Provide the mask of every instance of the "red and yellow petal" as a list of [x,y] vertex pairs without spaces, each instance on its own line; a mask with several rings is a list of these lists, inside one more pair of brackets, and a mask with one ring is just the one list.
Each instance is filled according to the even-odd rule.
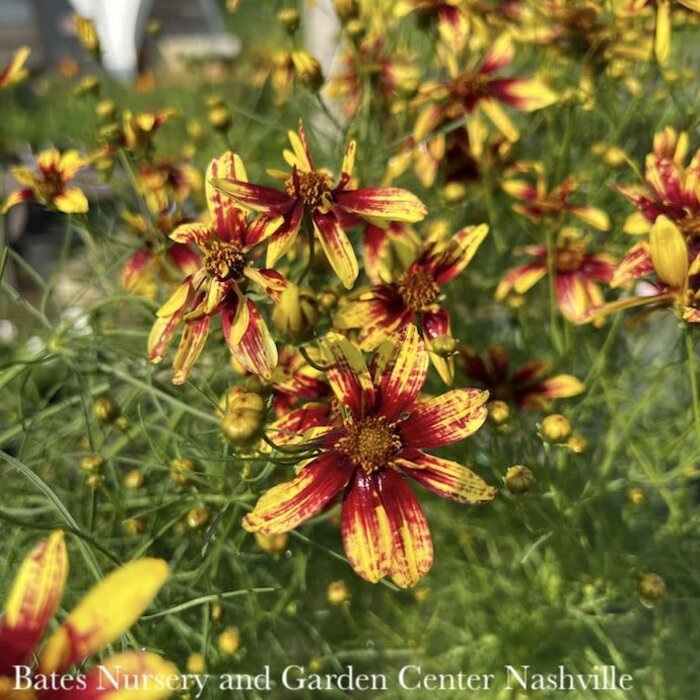
[[519,110],[528,112],[543,108],[553,104],[558,100],[558,96],[540,80],[532,78],[507,78],[493,81],[489,85],[490,90],[498,96],[502,101]]
[[531,388],[524,399],[524,406],[535,394],[545,400],[574,397],[582,393],[584,389],[584,385],[579,379],[572,375],[566,374],[562,374],[542,381]]
[[0,214],[5,214],[9,209],[18,204],[34,199],[33,190],[26,188],[13,191],[5,200],[0,210]]
[[399,474],[391,470],[385,470],[377,474],[376,480],[379,487],[379,494],[389,519],[392,539],[390,575],[395,584],[402,588],[412,587],[430,571],[433,561],[433,548],[431,535],[425,515],[415,495]]
[[469,469],[453,461],[430,455],[419,450],[406,450],[396,462],[398,467],[408,476],[425,488],[441,496],[461,503],[472,504],[484,503],[493,500],[497,492],[495,488],[490,486],[479,476]]
[[213,181],[222,179],[228,181],[236,181],[247,182],[247,175],[243,163],[239,156],[231,152],[227,152],[220,157],[212,159],[208,167],[205,180],[205,192],[209,212],[212,216],[215,229],[219,237],[223,240],[243,243],[244,232],[246,226],[245,213],[235,205],[231,198],[224,195],[221,190],[213,185]]
[[238,305],[245,308],[240,320],[236,319],[236,324],[241,328],[246,317],[247,323],[244,331],[237,342],[233,342],[235,335],[229,331],[225,322],[224,325],[224,333],[231,353],[247,370],[267,380],[270,379],[278,361],[278,354],[276,345],[264,320],[251,300],[245,299]]
[[404,445],[419,448],[434,448],[462,440],[474,434],[484,423],[488,414],[485,404],[490,392],[477,389],[455,389],[436,397],[418,402],[411,408],[409,417],[399,425]]
[[40,641],[62,598],[68,571],[68,557],[62,531],[56,531],[40,543],[25,557],[15,577],[5,605],[5,613],[0,624],[0,649],[3,657],[0,661],[0,672],[7,672],[13,665],[26,663]]
[[301,469],[296,477],[291,481],[276,485],[260,497],[254,509],[243,518],[243,527],[250,532],[259,532],[263,534],[278,534],[292,530],[322,510],[347,484],[353,472],[344,462],[339,454],[331,452],[319,456]]
[[353,247],[339,221],[333,213],[327,214],[315,212],[312,217],[314,231],[331,266],[336,274],[347,289],[352,289],[359,273],[358,262]]
[[269,216],[274,217],[288,213],[295,205],[295,199],[283,191],[238,180],[227,180],[219,178],[212,178],[211,185],[225,195],[231,198],[244,208],[263,213]]
[[180,225],[169,236],[171,240],[181,244],[195,244],[202,249],[215,235],[210,226],[203,223],[195,222]]
[[0,89],[6,88],[22,81],[29,73],[24,66],[27,59],[30,54],[30,49],[26,46],[21,46],[14,54],[8,66],[0,74]]
[[178,385],[185,383],[189,377],[193,368],[203,349],[208,337],[211,321],[211,316],[205,316],[195,321],[185,323],[183,333],[173,363],[173,384]]
[[524,294],[545,276],[547,272],[547,265],[539,261],[525,264],[512,269],[503,278],[496,289],[495,296],[496,300],[504,300],[512,290],[518,294]]
[[566,207],[568,211],[589,225],[601,231],[608,231],[610,228],[610,220],[608,214],[599,208],[584,206],[571,206]]
[[348,339],[336,333],[329,333],[326,340],[325,350],[330,362],[326,375],[332,390],[339,402],[350,410],[354,417],[359,418],[365,415],[374,408],[375,400],[375,391],[369,371],[360,350]]
[[388,515],[378,493],[375,477],[367,474],[362,469],[356,469],[345,493],[342,509],[342,534],[344,549],[349,562],[357,574],[369,582],[375,583],[389,573],[391,568],[393,539]]
[[270,237],[267,248],[266,261],[266,267],[272,267],[289,251],[297,239],[303,217],[304,211],[303,205],[298,204],[284,221],[275,231]]
[[61,672],[72,664],[96,652],[117,639],[135,623],[157,594],[169,576],[168,564],[161,559],[143,558],[125,564],[107,576],[87,593],[69,615],[66,621],[49,639],[40,658],[39,668],[42,673]]
[[423,220],[427,214],[427,208],[416,196],[406,190],[398,188],[364,188],[359,190],[346,190],[337,192],[335,198],[337,206],[345,210],[374,222],[381,220],[413,223]]
[[396,338],[395,342],[388,341],[384,350],[380,352],[380,358],[377,362],[376,371],[381,398],[381,413],[390,421],[394,420],[416,400],[426,380],[429,362],[429,355],[417,329],[413,324],[409,324]]
[[86,213],[89,209],[89,204],[87,198],[81,189],[74,188],[66,188],[53,198],[53,205],[61,212],[70,214],[79,213]]
[[80,170],[84,168],[90,163],[90,159],[83,156],[75,149],[71,149],[64,152],[61,156],[58,165],[58,169],[64,182],[73,178]]
[[574,273],[556,274],[555,285],[555,295],[559,309],[566,318],[573,323],[584,323],[590,309],[603,304],[604,299],[599,286],[583,275]]
[[455,233],[446,249],[440,258],[434,273],[435,281],[439,284],[444,284],[453,279],[467,267],[489,232],[489,227],[485,223],[477,226],[468,226]]
[[497,72],[512,63],[515,56],[515,47],[512,37],[507,33],[503,33],[492,43],[480,67],[480,72],[485,73]]

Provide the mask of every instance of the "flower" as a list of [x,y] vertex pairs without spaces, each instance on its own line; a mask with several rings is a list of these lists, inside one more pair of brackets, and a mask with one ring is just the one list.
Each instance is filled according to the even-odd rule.
[[290,173],[274,170],[273,175],[284,182],[284,190],[253,184],[231,177],[217,177],[212,179],[213,186],[245,208],[259,212],[255,225],[267,226],[270,221],[283,217],[283,222],[269,242],[266,263],[270,268],[294,245],[303,222],[308,217],[313,228],[313,234],[318,240],[332,268],[347,288],[352,288],[359,270],[355,253],[344,228],[362,219],[377,224],[387,225],[393,221],[416,222],[424,218],[428,211],[416,196],[400,188],[374,188],[348,189],[355,159],[356,144],[353,140],[346,149],[339,180],[334,186],[330,172],[324,169],[316,169],[308,147],[303,125],[300,120],[298,133],[288,132],[292,150],[283,152],[285,159],[292,169]]
[[[451,336],[450,319],[448,311],[440,305],[442,286],[456,277],[469,263],[488,233],[488,225],[482,224],[478,226],[468,226],[457,232],[448,242],[436,237],[425,244],[417,256],[402,273],[387,282],[372,286],[369,291],[361,293],[338,312],[334,320],[336,327],[341,329],[358,328],[360,348],[371,352],[384,341],[410,324],[418,322],[429,351],[433,340]],[[453,361],[431,351],[431,358],[442,379],[447,383],[451,383],[454,372]]]
[[5,89],[19,83],[27,77],[28,73],[24,65],[30,53],[30,49],[26,46],[22,46],[14,54],[9,64],[4,70],[0,71],[0,90]]
[[462,345],[459,348],[458,364],[466,376],[480,386],[488,390],[492,399],[514,403],[521,408],[543,410],[549,407],[553,399],[568,398],[579,395],[584,387],[580,380],[569,374],[560,374],[550,377],[551,364],[543,360],[531,360],[511,371],[506,349],[500,346],[491,346],[483,357],[469,347]]
[[266,324],[246,290],[245,280],[258,284],[267,296],[276,299],[287,283],[280,274],[270,269],[257,269],[251,266],[251,250],[266,239],[282,219],[265,219],[249,225],[245,213],[211,186],[211,181],[220,175],[245,181],[246,175],[241,159],[229,152],[211,162],[207,174],[206,194],[211,223],[194,223],[181,225],[169,237],[177,243],[197,245],[202,253],[200,267],[183,281],[157,313],[158,318],[149,334],[148,349],[150,362],[160,362],[178,327],[184,323],[184,330],[173,364],[174,372],[173,383],[180,384],[186,381],[204,346],[213,316],[221,315],[225,339],[232,354],[247,370],[266,378],[270,376],[277,362],[277,350]]
[[80,155],[76,150],[69,150],[61,154],[57,149],[49,149],[39,153],[36,158],[37,172],[22,166],[13,166],[12,174],[22,187],[8,196],[2,208],[2,214],[21,202],[35,200],[45,206],[54,208],[65,213],[86,213],[89,207],[87,199],[82,189],[67,186],[78,172],[89,164],[89,160]]
[[601,231],[607,231],[610,227],[609,217],[605,212],[597,208],[569,203],[568,198],[578,190],[578,184],[573,176],[568,176],[558,185],[549,190],[541,163],[522,163],[517,166],[518,170],[525,172],[532,171],[536,172],[536,182],[534,186],[525,180],[517,179],[509,179],[503,182],[502,186],[505,192],[524,203],[513,205],[514,211],[534,221],[539,221],[547,217],[557,216],[565,212],[572,214],[589,225]]
[[34,548],[22,562],[9,594],[0,626],[0,698],[26,697],[47,700],[68,700],[106,695],[102,668],[116,677],[127,678],[136,674],[148,681],[142,689],[129,691],[130,699],[157,700],[168,697],[172,692],[159,686],[158,679],[178,673],[175,667],[154,653],[139,651],[125,652],[109,657],[97,668],[84,674],[85,687],[67,690],[51,689],[31,691],[14,690],[15,666],[32,665],[34,658],[39,658],[33,673],[42,675],[61,674],[116,640],[135,623],[166,581],[169,573],[168,566],[163,560],[148,558],[133,560],[112,572],[90,590],[41,648],[41,641],[61,601],[68,573],[68,559],[63,533],[57,530]]
[[311,443],[320,453],[303,466],[292,481],[275,486],[260,498],[253,511],[244,517],[245,529],[269,535],[292,530],[330,504],[342,492],[342,535],[345,551],[354,570],[369,582],[376,582],[388,574],[399,587],[412,587],[430,570],[433,559],[432,540],[423,510],[403,477],[408,477],[429,490],[461,503],[483,503],[493,499],[497,491],[468,469],[452,461],[428,454],[424,450],[443,446],[465,438],[477,431],[486,420],[488,392],[472,389],[457,389],[433,398],[419,398],[428,370],[428,353],[414,326],[408,326],[396,340],[383,345],[368,368],[359,350],[346,338],[333,334],[328,337],[327,352],[331,365],[326,374],[342,411]]
[[463,0],[398,0],[394,7],[395,16],[401,18],[414,12],[418,13],[421,20],[432,20],[436,22],[440,39],[451,51],[458,52],[465,47],[469,35],[470,23]]
[[[603,303],[603,295],[597,281],[610,282],[615,271],[615,260],[607,253],[589,253],[587,242],[575,229],[566,228],[561,231],[557,244],[552,252],[552,266],[554,274],[554,290],[557,304],[563,315],[573,323],[584,323],[589,310]],[[512,292],[523,295],[547,274],[549,267],[549,257],[547,246],[541,245],[524,246],[520,251],[531,257],[531,261],[510,270],[503,278],[496,289],[495,296],[496,300],[504,300]]]
[[626,309],[654,304],[675,307],[683,321],[690,323],[700,323],[700,242],[687,242],[680,228],[670,219],[664,215],[660,215],[652,226],[648,242],[643,242],[635,246],[620,264],[612,281],[614,287],[654,274],[656,279],[647,284],[645,293],[624,298],[589,309],[585,320],[593,320]]

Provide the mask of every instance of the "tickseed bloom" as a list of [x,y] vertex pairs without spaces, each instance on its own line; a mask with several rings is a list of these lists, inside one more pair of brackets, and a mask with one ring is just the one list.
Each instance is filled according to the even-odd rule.
[[30,49],[24,45],[16,51],[9,64],[4,70],[0,71],[0,90],[8,88],[23,81],[27,77],[28,73],[24,65],[30,53]]
[[360,348],[370,351],[376,349],[382,342],[410,324],[417,323],[420,327],[432,360],[442,379],[447,383],[451,383],[454,372],[453,360],[432,346],[436,343],[444,343],[445,339],[452,337],[449,313],[439,304],[443,296],[442,287],[457,276],[469,263],[488,233],[488,225],[464,227],[448,241],[437,237],[427,242],[414,260],[399,274],[389,281],[372,287],[367,291],[359,294],[336,314],[334,322],[339,329],[358,328]]
[[522,172],[536,172],[536,181],[534,185],[526,180],[518,179],[508,179],[501,184],[505,192],[522,202],[513,205],[514,211],[533,221],[538,222],[548,217],[557,217],[564,213],[569,213],[591,226],[602,231],[606,231],[611,227],[608,215],[600,209],[583,205],[576,205],[567,201],[578,189],[578,184],[573,176],[569,176],[556,186],[549,190],[542,163],[520,163],[515,170]]
[[203,255],[199,269],[187,277],[158,311],[158,318],[151,331],[148,344],[149,359],[155,363],[160,362],[178,327],[184,323],[184,331],[173,363],[175,384],[185,383],[203,348],[214,316],[221,315],[225,340],[232,354],[245,369],[266,378],[270,377],[278,358],[276,347],[265,322],[248,294],[247,281],[255,283],[271,298],[276,299],[287,283],[280,274],[270,269],[256,269],[251,266],[251,250],[266,239],[282,219],[265,219],[249,225],[244,212],[210,185],[218,177],[241,178],[235,181],[245,182],[246,175],[242,162],[231,152],[210,162],[207,175],[206,194],[211,223],[193,223],[180,226],[169,237],[177,243],[197,245]]
[[271,268],[293,246],[304,221],[309,221],[313,231],[307,232],[318,240],[332,268],[347,288],[352,287],[358,275],[358,263],[351,243],[345,231],[346,226],[363,220],[386,226],[392,221],[417,222],[425,217],[427,210],[417,197],[406,190],[395,188],[373,188],[349,189],[357,146],[353,140],[347,147],[341,169],[340,177],[335,185],[329,171],[316,168],[308,147],[303,125],[300,120],[298,134],[290,130],[289,135],[292,151],[284,150],[284,158],[292,169],[290,173],[272,170],[270,174],[284,182],[283,190],[252,184],[239,179],[217,177],[212,180],[213,185],[244,208],[259,212],[253,226],[268,226],[282,216],[284,220],[268,243],[266,265]]
[[[136,700],[159,700],[170,695],[171,691],[158,686],[158,679],[178,674],[175,667],[154,653],[135,651],[117,654],[101,662],[101,667],[116,679],[138,676],[141,680],[141,690],[115,689],[98,668],[83,675],[85,687],[80,687],[77,678],[72,688],[62,690],[50,683],[51,673],[61,675],[117,639],[135,623],[166,581],[169,572],[166,562],[158,559],[145,558],[132,561],[109,574],[88,592],[42,647],[42,639],[61,601],[68,573],[68,558],[62,531],[56,531],[36,546],[23,561],[11,587],[0,626],[0,697],[4,700],[67,700],[104,697],[127,696]],[[32,681],[33,689],[14,689],[17,666],[32,666],[29,677],[22,673],[23,682]]]
[[[554,274],[554,288],[557,305],[564,316],[573,323],[582,323],[590,309],[603,304],[603,294],[597,282],[610,282],[615,271],[615,260],[607,253],[589,253],[587,240],[576,229],[564,228],[561,233],[558,241],[552,252],[552,266]],[[545,276],[549,269],[549,257],[547,245],[530,245],[518,250],[529,257],[531,261],[510,270],[499,283],[495,295],[496,300],[503,300],[512,292],[523,295]]]
[[87,166],[90,161],[82,156],[75,150],[69,150],[61,154],[57,149],[49,149],[39,153],[36,158],[37,171],[21,166],[13,166],[12,171],[14,177],[22,187],[9,195],[2,208],[2,213],[20,203],[33,200],[47,207],[51,207],[65,213],[86,213],[89,207],[87,198],[81,189],[69,186],[70,182],[80,170]]
[[684,322],[691,323],[700,323],[700,242],[689,243],[677,225],[665,215],[660,215],[651,228],[649,240],[635,246],[621,263],[612,281],[613,286],[626,285],[633,281],[651,277],[643,295],[631,296],[590,309],[588,315],[589,320],[630,308],[651,305],[674,307]]
[[428,369],[428,353],[415,327],[409,325],[396,341],[383,344],[368,369],[360,352],[347,338],[333,334],[328,337],[327,352],[331,365],[326,374],[341,409],[339,420],[330,424],[312,443],[320,453],[303,466],[292,481],[275,486],[260,498],[254,510],[244,518],[244,526],[248,531],[274,534],[292,530],[330,504],[342,492],[342,534],[345,551],[355,572],[373,583],[388,574],[399,587],[412,587],[430,570],[433,558],[432,542],[424,512],[403,477],[407,477],[437,494],[462,503],[483,503],[494,498],[496,490],[467,468],[448,460],[427,454],[424,450],[443,446],[465,438],[476,432],[486,419],[488,392],[472,389],[457,389],[431,399],[419,399]]
[[551,363],[544,360],[532,360],[512,370],[506,350],[500,346],[489,347],[484,356],[480,356],[472,349],[462,345],[459,349],[458,364],[466,376],[488,390],[491,399],[513,403],[524,409],[544,410],[548,408],[554,399],[574,397],[582,393],[584,387],[580,380],[569,374],[559,374],[551,377]]
[[617,191],[627,198],[638,210],[626,220],[624,230],[629,233],[636,234],[648,233],[652,225],[660,215],[664,215],[673,221],[686,236],[691,237],[700,235],[700,196],[698,192],[697,180],[700,175],[700,148],[695,154],[688,165],[685,165],[689,145],[687,132],[676,132],[672,127],[668,127],[654,135],[652,152],[646,155],[645,164],[644,185],[616,186]]

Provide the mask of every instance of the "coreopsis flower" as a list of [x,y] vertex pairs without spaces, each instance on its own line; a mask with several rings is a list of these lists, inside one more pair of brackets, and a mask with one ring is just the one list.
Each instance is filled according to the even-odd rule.
[[425,217],[427,210],[416,196],[405,190],[393,187],[349,189],[357,144],[353,140],[346,149],[339,179],[334,185],[330,171],[316,168],[308,146],[301,119],[298,134],[290,130],[289,138],[293,150],[284,152],[285,159],[292,168],[291,172],[272,171],[272,175],[284,183],[283,191],[231,178],[215,178],[212,183],[219,191],[235,200],[242,207],[258,212],[254,226],[268,226],[271,221],[283,216],[283,222],[268,242],[266,265],[271,268],[294,244],[304,221],[309,220],[314,231],[307,232],[318,240],[332,268],[347,288],[352,288],[359,271],[357,259],[352,245],[345,231],[346,226],[363,220],[386,226],[392,222],[417,222]]
[[695,154],[688,165],[685,165],[689,145],[687,132],[676,132],[672,127],[668,127],[654,135],[652,152],[646,155],[645,162],[644,185],[616,186],[617,191],[627,198],[639,211],[627,217],[624,228],[626,232],[636,234],[648,233],[652,225],[660,215],[664,215],[673,221],[685,235],[691,237],[700,233],[700,198],[696,183],[700,173],[700,148]]
[[[589,253],[587,240],[574,229],[563,229],[558,241],[552,252],[552,265],[554,276],[554,289],[557,305],[564,316],[573,323],[583,323],[590,309],[603,304],[603,295],[598,282],[610,283],[615,271],[615,259],[606,253]],[[530,261],[510,270],[499,283],[495,295],[496,300],[504,300],[512,291],[522,296],[547,274],[549,269],[548,250],[546,245],[532,245],[523,247],[520,251],[529,257]]]
[[408,144],[408,153],[412,153],[415,159],[416,173],[425,186],[431,186],[435,179],[437,167],[444,157],[446,150],[446,133],[437,133],[456,121],[471,117],[465,126],[468,134],[473,116],[481,111],[509,141],[514,142],[519,139],[519,132],[501,105],[505,105],[524,112],[529,112],[549,106],[558,98],[544,83],[535,78],[500,78],[495,75],[511,63],[516,55],[512,37],[503,33],[491,46],[481,61],[473,69],[459,70],[455,61],[448,61],[449,80],[445,82],[429,82],[421,86],[416,102],[422,108],[415,122],[412,136]]
[[688,323],[700,323],[700,244],[697,240],[687,241],[680,228],[670,219],[662,214],[656,220],[651,229],[649,240],[636,245],[621,263],[612,280],[612,286],[625,286],[634,281],[645,281],[646,285],[640,288],[640,294],[627,297],[590,309],[586,320],[593,320],[626,309],[651,305],[675,308],[682,320]]
[[[135,623],[166,581],[169,573],[166,562],[158,559],[146,558],[134,560],[112,572],[90,590],[42,646],[42,640],[62,598],[68,572],[68,558],[62,532],[56,531],[36,546],[23,561],[11,587],[0,626],[0,697],[9,699],[66,700],[127,695],[135,700],[157,700],[168,697],[171,693],[160,680],[178,673],[174,666],[154,653],[141,651],[118,653],[101,662],[100,667],[83,673],[85,687],[81,688],[76,681],[71,689],[60,689],[45,680],[52,674],[66,675],[68,670],[115,641]],[[120,689],[105,681],[105,669],[114,678],[128,679],[136,674],[142,679],[141,688],[127,690],[119,680]],[[15,675],[17,666],[32,666],[29,677],[22,673],[23,681],[35,683],[36,688],[16,689]]]
[[530,361],[512,370],[506,350],[500,346],[489,347],[484,357],[470,348],[460,344],[459,349],[458,364],[466,376],[488,390],[491,399],[515,404],[524,409],[544,410],[549,408],[553,399],[576,397],[583,391],[583,384],[575,376],[568,374],[559,374],[551,377],[551,364],[543,360]]
[[419,324],[432,361],[444,381],[451,384],[455,368],[449,352],[442,352],[447,340],[452,339],[449,312],[440,303],[443,298],[442,287],[463,271],[469,263],[488,233],[488,226],[483,224],[478,226],[467,226],[458,232],[449,240],[436,236],[427,242],[414,260],[398,275],[361,293],[338,311],[334,319],[335,326],[342,329],[357,328],[360,348],[370,351],[376,349],[383,341],[414,323]]
[[211,162],[207,171],[206,195],[211,223],[194,223],[181,225],[169,237],[177,243],[197,246],[203,255],[199,269],[187,277],[158,311],[158,318],[149,334],[148,351],[150,361],[156,363],[161,361],[178,328],[184,324],[182,336],[173,364],[174,371],[173,382],[178,385],[186,381],[205,344],[213,317],[221,316],[225,340],[232,354],[247,370],[264,377],[269,377],[277,362],[277,350],[266,324],[249,295],[248,281],[258,285],[267,296],[276,299],[287,283],[275,270],[252,268],[251,250],[265,240],[279,224],[281,219],[265,219],[249,225],[244,212],[211,185],[211,181],[223,176],[238,182],[246,182],[246,174],[242,163],[238,157],[229,152]]
[[90,161],[75,150],[69,150],[61,153],[56,149],[49,149],[39,153],[36,158],[36,170],[21,166],[12,166],[13,176],[22,187],[9,195],[2,208],[2,214],[13,206],[26,201],[36,201],[45,206],[54,208],[65,213],[86,213],[89,208],[88,201],[83,191],[79,188],[70,186],[70,182],[80,170],[86,167]]
[[343,112],[348,116],[353,116],[369,91],[368,97],[376,104],[386,111],[390,111],[399,97],[412,94],[417,88],[420,75],[418,67],[412,63],[409,55],[400,49],[389,49],[385,40],[380,37],[364,39],[358,47],[344,52],[340,59],[342,68],[330,78],[325,92],[329,98],[341,100]]
[[505,180],[502,185],[505,192],[522,202],[513,205],[514,211],[533,221],[538,222],[548,217],[557,217],[563,214],[568,213],[578,218],[587,224],[601,231],[607,231],[610,227],[610,221],[607,213],[598,208],[570,203],[569,198],[578,191],[578,184],[573,176],[569,175],[558,185],[550,189],[541,163],[521,163],[516,166],[515,170],[519,172],[534,172],[536,176],[534,185],[525,179],[514,178]]
[[30,49],[24,45],[18,49],[14,54],[8,66],[0,72],[0,90],[8,88],[23,81],[27,77],[28,73],[24,65],[30,53]]
[[452,461],[428,454],[426,450],[457,442],[475,433],[486,420],[488,392],[472,389],[457,389],[430,399],[418,398],[428,373],[428,353],[414,326],[408,326],[397,340],[383,345],[368,368],[359,350],[346,338],[331,334],[326,347],[331,366],[326,373],[341,411],[325,430],[319,430],[312,444],[319,454],[302,466],[294,480],[273,487],[259,499],[253,511],[244,517],[245,529],[269,535],[290,531],[328,506],[338,495],[342,493],[342,534],[345,551],[352,568],[367,581],[376,582],[388,574],[399,587],[413,586],[430,570],[434,554],[427,520],[405,477],[444,497],[463,503],[484,503],[494,498],[496,490],[468,469]]

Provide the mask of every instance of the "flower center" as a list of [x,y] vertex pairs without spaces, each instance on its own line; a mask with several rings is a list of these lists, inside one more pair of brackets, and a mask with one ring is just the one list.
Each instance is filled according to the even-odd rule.
[[321,207],[326,201],[330,200],[333,182],[328,172],[318,171],[302,172],[296,171],[296,182],[294,175],[290,176],[285,182],[285,189],[290,196],[294,196],[300,198],[306,207],[311,210]]
[[203,264],[210,276],[214,277],[221,281],[231,280],[235,280],[239,279],[245,266],[245,258],[239,245],[234,243],[220,242],[215,242],[212,246],[207,249],[203,258]]
[[563,246],[558,248],[555,254],[555,267],[558,272],[573,272],[579,270],[583,265],[586,255],[586,247],[585,243],[581,241],[575,242],[568,242]]
[[479,72],[473,71],[468,71],[459,75],[455,80],[453,86],[453,90],[457,98],[464,100],[468,98],[477,96],[481,93],[488,82],[488,77]]
[[408,270],[400,277],[397,284],[399,293],[407,306],[417,311],[423,310],[434,302],[438,297],[440,290],[439,286],[432,276],[421,267],[416,267]]
[[382,416],[370,416],[357,421],[351,418],[345,422],[345,434],[335,443],[335,448],[349,457],[353,464],[360,467],[368,474],[389,466],[392,459],[402,446],[400,438],[393,429],[395,424],[391,424]]
[[696,236],[700,237],[700,216],[694,216],[683,219],[681,219],[676,222],[679,228],[684,235],[689,238],[696,237]]

